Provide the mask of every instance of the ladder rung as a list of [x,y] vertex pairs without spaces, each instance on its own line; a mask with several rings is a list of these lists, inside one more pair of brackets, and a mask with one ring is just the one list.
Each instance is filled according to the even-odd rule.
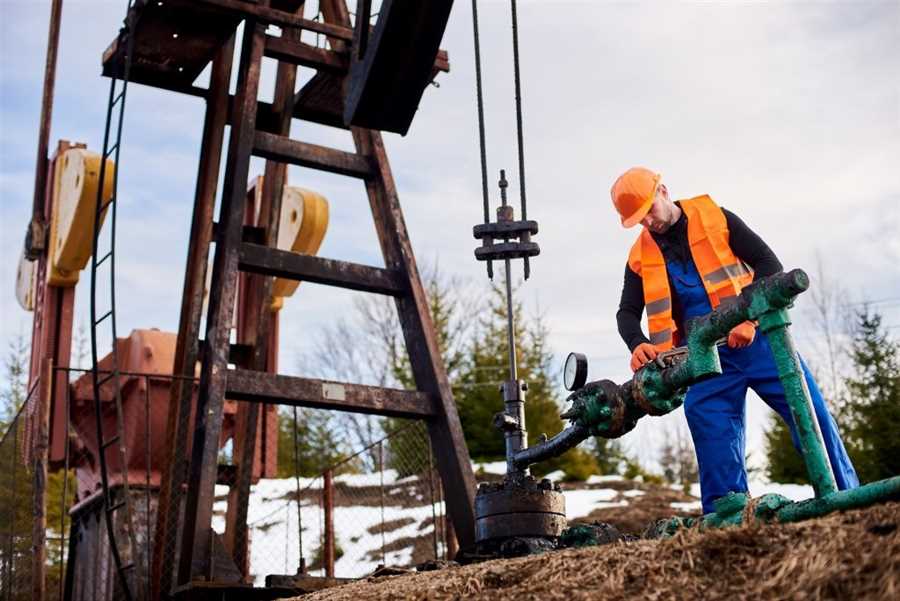
[[125,571],[136,568],[136,564],[133,562],[129,562],[129,563],[119,568],[120,571]]
[[120,100],[124,98],[125,94],[125,90],[123,89],[115,98],[112,103],[114,107]]
[[286,137],[260,131],[256,131],[254,142],[253,154],[267,159],[296,165],[333,173],[367,179],[374,176],[375,171],[370,160],[366,157],[355,153],[347,152],[323,146],[296,141]]
[[126,502],[123,498],[123,500],[107,508],[107,513],[112,513],[118,509],[123,508],[126,504]]
[[119,143],[115,143],[112,147],[108,149],[104,155],[104,158],[108,158],[113,155],[114,152],[118,149]]
[[100,205],[100,213],[104,212],[107,208],[115,202],[116,198],[114,195],[110,200]]
[[239,269],[249,272],[311,282],[355,290],[397,296],[403,295],[407,291],[397,271],[280,250],[257,244],[243,243],[239,251]]
[[282,404],[417,419],[435,417],[435,396],[425,392],[337,382],[267,373],[244,369],[236,369],[227,371],[225,398],[271,404]]
[[324,71],[328,71],[344,75],[349,69],[349,62],[346,57],[332,51],[317,47],[298,41],[282,37],[267,36],[264,54],[268,57],[276,60]]
[[112,250],[108,252],[100,259],[100,260],[96,262],[96,266],[100,266],[101,265],[113,255],[113,251]]
[[112,316],[113,312],[114,311],[110,310],[102,316],[96,321],[94,323],[95,326],[98,325],[111,316]]
[[101,449],[105,450],[107,448],[118,442],[122,438],[117,434],[108,440],[101,442]]

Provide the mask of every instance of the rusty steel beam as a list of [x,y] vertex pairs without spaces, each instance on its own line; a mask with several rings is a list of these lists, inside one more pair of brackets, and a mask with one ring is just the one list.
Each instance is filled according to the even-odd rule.
[[[398,313],[417,388],[436,398],[435,408],[437,415],[427,423],[447,499],[447,506],[460,546],[467,547],[474,545],[475,523],[474,504],[475,480],[458,413],[440,352],[424,289],[420,279],[381,134],[376,131],[359,128],[351,128],[357,153],[370,158],[377,171],[373,178],[366,181],[366,188],[386,266],[390,269],[399,269],[409,284],[410,294],[396,299]],[[345,0],[320,0],[320,7],[326,22],[349,25],[349,15]],[[336,51],[344,50],[341,40],[329,39]]]
[[210,244],[213,237],[213,216],[229,99],[228,90],[234,51],[233,36],[219,51],[213,60],[202,140],[194,207],[184,279],[180,320],[173,367],[173,377],[165,437],[168,454],[163,463],[151,568],[151,599],[158,601],[169,594],[172,587],[180,511],[188,470],[187,443],[189,433],[194,373],[200,350],[199,334]]
[[316,283],[367,292],[397,296],[405,293],[407,289],[396,271],[347,262],[328,259],[281,250],[255,244],[245,243],[241,245],[239,260],[239,268],[243,271]]
[[236,369],[228,371],[226,393],[229,399],[307,407],[405,418],[422,419],[436,417],[434,396],[422,392],[283,375],[266,374],[250,370]]
[[26,240],[26,256],[31,260],[35,260],[45,253],[47,246],[47,226],[50,217],[44,215],[46,183],[47,179],[49,137],[51,128],[56,68],[57,61],[62,7],[62,0],[53,0],[51,7],[40,119],[40,123],[35,170],[35,180],[33,194],[32,218]]
[[270,160],[282,162],[342,175],[346,175],[365,179],[374,175],[374,170],[369,160],[364,156],[314,144],[301,142],[266,132],[257,131],[253,145],[253,154]]
[[[238,411],[238,423],[243,429],[235,428],[235,456],[239,458],[235,486],[231,487],[226,517],[225,542],[244,577],[249,579],[249,536],[246,522],[257,441],[259,415],[265,406],[251,402],[242,404]],[[277,340],[273,327],[276,318],[271,310],[273,277],[247,273],[245,279],[247,286],[242,299],[244,303],[238,335],[238,342],[250,345],[253,350],[250,366],[255,371],[273,373],[277,371]],[[265,232],[265,248],[275,248],[277,244],[283,194],[288,170],[286,164],[267,161],[265,167],[256,226]],[[286,136],[290,135],[297,65],[280,61],[277,70],[273,101],[278,135]],[[287,28],[280,39],[285,43],[299,43],[300,30]],[[252,217],[247,210],[251,207],[249,202],[245,212],[245,220],[252,223]]]
[[254,138],[261,63],[266,25],[249,18],[245,23],[237,87],[239,100],[236,118],[231,130],[219,221],[219,235],[217,240],[204,343],[206,356],[201,368],[190,468],[190,485],[185,503],[185,527],[183,531],[177,583],[184,585],[195,579],[210,580],[213,576],[213,533],[211,526],[214,489],[217,473],[218,441],[222,425],[229,344],[236,296],[238,251],[241,241],[243,214],[250,159]]
[[270,8],[261,4],[253,4],[239,0],[194,0],[197,2],[217,7],[237,13],[248,18],[253,18],[262,23],[268,23],[284,27],[294,27],[319,33],[342,40],[351,41],[353,36],[352,28],[310,20],[294,14],[280,10]]
[[346,74],[349,69],[349,61],[346,56],[337,53],[323,48],[319,48],[302,42],[285,37],[279,37],[267,36],[265,52],[265,56],[277,60],[322,71],[327,71],[339,74]]

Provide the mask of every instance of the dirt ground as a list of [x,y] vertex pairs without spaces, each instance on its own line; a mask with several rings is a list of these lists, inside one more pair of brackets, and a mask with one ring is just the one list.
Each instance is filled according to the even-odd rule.
[[584,549],[575,549],[514,559],[499,560],[429,572],[363,580],[297,599],[321,601],[489,599],[493,600],[582,599],[626,600],[645,599],[777,599],[808,600],[831,599],[892,600],[900,598],[900,501],[861,510],[850,511],[795,524],[738,527],[705,532],[685,531],[670,539],[658,541],[645,540]]

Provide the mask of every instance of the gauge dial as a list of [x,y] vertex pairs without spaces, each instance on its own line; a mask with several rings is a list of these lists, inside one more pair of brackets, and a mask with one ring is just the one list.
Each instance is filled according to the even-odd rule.
[[572,352],[568,356],[565,362],[564,367],[563,379],[565,388],[570,391],[580,388],[585,384],[587,376],[587,361],[586,356],[580,353]]

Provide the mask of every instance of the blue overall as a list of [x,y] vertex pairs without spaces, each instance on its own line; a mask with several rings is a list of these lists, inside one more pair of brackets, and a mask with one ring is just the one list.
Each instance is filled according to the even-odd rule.
[[[748,488],[745,464],[745,405],[747,388],[751,388],[789,425],[794,445],[799,451],[800,447],[795,427],[767,338],[758,332],[753,343],[745,348],[733,349],[724,345],[718,349],[724,373],[689,387],[684,406],[698,461],[703,509],[704,513],[714,512],[713,500],[732,492],[747,492]],[[837,485],[840,490],[859,486],[858,478],[841,440],[837,427],[805,362],[800,359]],[[680,306],[683,321],[709,313],[713,309],[693,261],[681,262],[667,259],[667,269],[674,295]]]

